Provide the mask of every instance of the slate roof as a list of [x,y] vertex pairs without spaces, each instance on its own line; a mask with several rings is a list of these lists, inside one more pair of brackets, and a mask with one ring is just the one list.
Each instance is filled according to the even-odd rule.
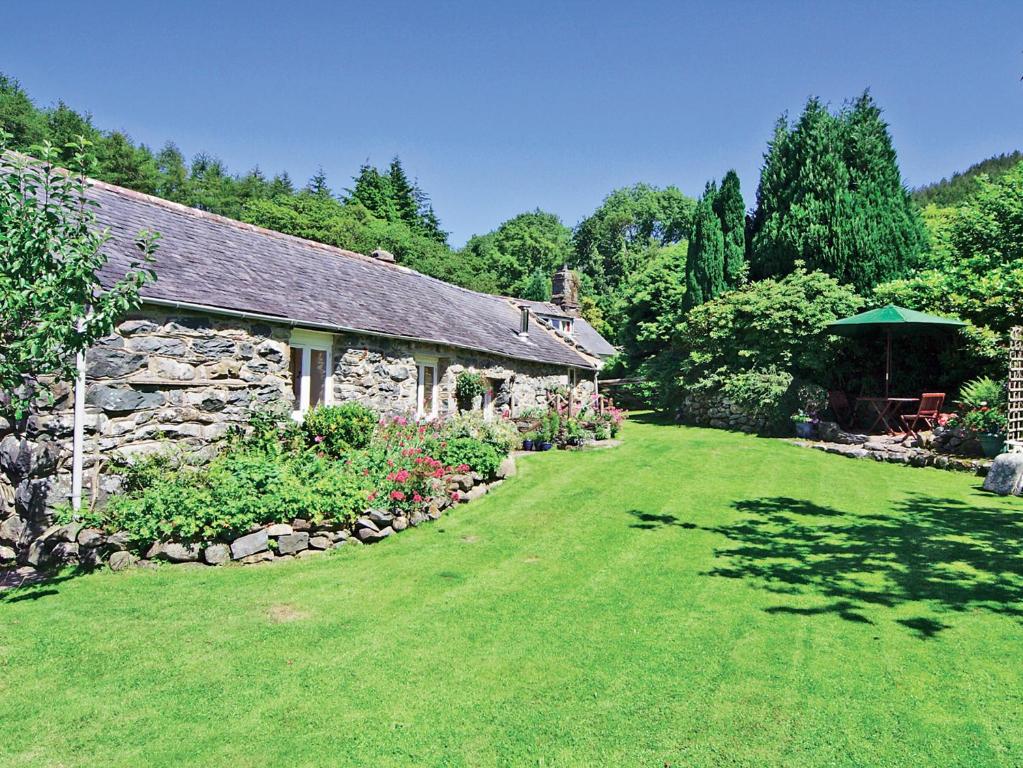
[[551,302],[545,302],[530,300],[516,300],[521,304],[529,305],[531,311],[539,315],[566,318],[571,318],[573,322],[573,339],[589,353],[602,358],[614,355],[617,350],[605,339],[583,317],[574,317],[565,312],[560,306]]
[[504,357],[594,370],[598,364],[535,323],[525,339],[518,335],[520,312],[515,303],[505,298],[464,289],[395,264],[390,264],[356,253],[249,225],[109,184],[95,181],[89,195],[98,201],[97,221],[111,232],[105,249],[109,259],[99,275],[105,285],[112,285],[139,256],[135,240],[140,229],[161,233],[154,266],[158,279],[142,288],[143,298],[272,316],[300,326],[356,331],[415,339],[495,354]]

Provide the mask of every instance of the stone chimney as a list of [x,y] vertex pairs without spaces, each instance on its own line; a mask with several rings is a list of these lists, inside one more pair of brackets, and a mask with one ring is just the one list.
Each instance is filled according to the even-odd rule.
[[579,300],[579,277],[565,265],[555,273],[552,282],[552,303],[557,304],[567,315],[578,316],[580,307]]

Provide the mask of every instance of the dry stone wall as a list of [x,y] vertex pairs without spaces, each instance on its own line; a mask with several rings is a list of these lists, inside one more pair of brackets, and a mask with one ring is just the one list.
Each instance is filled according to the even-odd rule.
[[699,394],[686,394],[680,412],[681,420],[688,424],[734,430],[749,433],[761,433],[767,430],[766,420],[747,413],[737,404],[724,395],[717,393],[703,393]]
[[[291,402],[290,325],[147,308],[123,320],[111,334],[88,352],[84,449],[83,504],[94,506],[119,489],[119,477],[109,472],[111,459],[155,452],[173,444],[189,451],[213,455],[230,431],[247,422],[253,408]],[[544,403],[546,390],[569,383],[566,369],[473,354],[447,347],[341,334],[334,341],[333,397],[336,403],[355,399],[384,414],[414,413],[417,399],[417,361],[428,358],[439,360],[439,411],[454,412],[457,374],[466,368],[478,371],[499,385],[496,406],[510,405],[515,413]],[[54,507],[70,500],[74,395],[69,385],[53,387],[54,401],[17,425],[0,419],[0,567],[28,562],[33,544],[53,532]],[[592,382],[582,382],[579,388],[592,390]]]

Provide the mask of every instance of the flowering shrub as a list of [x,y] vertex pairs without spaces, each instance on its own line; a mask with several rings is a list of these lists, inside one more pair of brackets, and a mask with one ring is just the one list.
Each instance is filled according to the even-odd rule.
[[516,424],[509,419],[502,417],[486,420],[481,413],[474,412],[455,415],[444,422],[442,430],[444,435],[447,439],[461,438],[470,438],[490,445],[501,455],[507,455],[519,445],[521,439]]
[[347,402],[339,405],[320,406],[313,409],[305,415],[301,427],[307,445],[333,458],[339,458],[349,451],[365,449],[369,444],[378,421],[378,416],[374,411],[356,402]]

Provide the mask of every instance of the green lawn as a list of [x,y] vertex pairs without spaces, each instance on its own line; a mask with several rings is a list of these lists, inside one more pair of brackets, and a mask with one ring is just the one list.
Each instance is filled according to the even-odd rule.
[[774,441],[722,432],[632,422],[619,449],[588,453],[549,453],[520,460],[520,472],[495,493],[434,523],[382,543],[313,560],[250,568],[204,569],[176,568],[78,577],[0,596],[0,766],[492,766],[1017,766],[1023,764],[1023,501],[984,495],[975,477],[840,458]]

